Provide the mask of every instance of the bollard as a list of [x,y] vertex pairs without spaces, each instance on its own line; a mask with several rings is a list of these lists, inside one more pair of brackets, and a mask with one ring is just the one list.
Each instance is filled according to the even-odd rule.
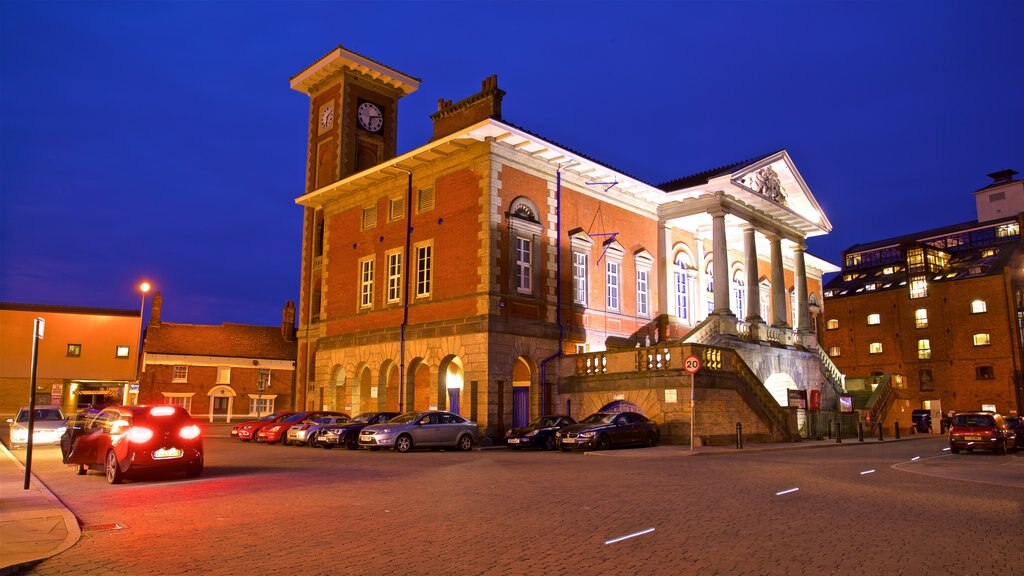
[[883,422],[879,421],[878,424],[879,435],[878,437],[879,441],[884,441],[884,426]]
[[895,439],[898,440],[900,439],[900,428],[898,420],[897,422],[894,422],[895,435]]
[[831,439],[832,439],[832,421],[830,420],[827,428],[828,434],[828,438]]
[[742,423],[737,421],[736,426],[736,449],[743,449],[742,427]]
[[860,442],[864,442],[864,435],[863,422],[858,422],[858,441]]
[[842,443],[842,437],[841,422],[836,421],[836,443]]

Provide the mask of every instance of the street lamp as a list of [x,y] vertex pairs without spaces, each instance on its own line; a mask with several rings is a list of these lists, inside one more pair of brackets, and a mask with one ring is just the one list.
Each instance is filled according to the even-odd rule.
[[[137,394],[140,385],[139,381],[140,365],[142,361],[141,351],[142,347],[142,328],[144,316],[144,311],[146,295],[151,289],[151,285],[148,281],[144,281],[139,284],[138,288],[141,294],[140,318],[137,343],[137,358],[135,370],[134,382]],[[133,404],[129,400],[130,389],[125,391],[124,400],[124,404]]]

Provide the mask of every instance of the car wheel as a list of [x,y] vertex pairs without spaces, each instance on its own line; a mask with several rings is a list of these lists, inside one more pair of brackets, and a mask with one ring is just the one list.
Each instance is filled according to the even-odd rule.
[[402,453],[408,452],[412,448],[413,442],[411,437],[407,434],[403,434],[396,439],[395,444],[395,451]]
[[309,447],[311,447],[316,448],[320,446],[319,442],[316,437],[317,436],[310,436],[307,443]]
[[457,444],[457,448],[461,451],[470,451],[472,448],[472,437],[467,434],[459,437]]
[[657,435],[653,432],[649,432],[647,436],[647,441],[646,443],[648,447],[653,447],[657,446]]
[[607,434],[602,434],[598,439],[596,445],[596,450],[606,450],[611,447],[611,443],[610,439]]
[[201,475],[204,465],[203,457],[204,456],[200,455],[199,459],[194,463],[187,468],[185,473],[187,478],[195,478]]
[[353,434],[347,434],[345,440],[345,445],[348,450],[358,450],[358,442],[357,437]]
[[553,450],[555,447],[555,440],[553,436],[547,436],[544,441],[543,448],[544,450],[549,451]]
[[292,443],[289,441],[285,435],[281,435],[281,442],[283,446],[290,446]]
[[961,450],[959,447],[951,447],[951,452],[954,454],[959,454]]
[[116,455],[112,449],[106,453],[104,472],[107,480],[109,484],[118,484],[122,482],[124,478],[124,474],[121,470]]
[[76,474],[79,475],[86,475],[88,471],[88,467],[86,465],[82,464],[78,464],[76,470]]

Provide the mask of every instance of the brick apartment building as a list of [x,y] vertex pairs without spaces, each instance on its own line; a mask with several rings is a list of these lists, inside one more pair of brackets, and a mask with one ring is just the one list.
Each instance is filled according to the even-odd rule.
[[295,315],[294,305],[289,301],[284,307],[282,324],[278,326],[256,326],[226,323],[218,326],[171,323],[162,321],[162,296],[158,292],[153,298],[151,318],[145,333],[138,403],[168,403],[182,406],[198,419],[226,422],[292,408],[296,351],[294,323]]
[[1014,179],[1015,171],[1007,170],[990,174],[994,182],[975,192],[977,220],[853,246],[843,253],[843,271],[826,284],[824,294],[828,310],[824,317],[823,344],[837,367],[851,378],[892,375],[897,390],[886,419],[908,422],[911,409],[931,409],[934,418],[949,411],[993,410],[1006,414],[1021,414],[1023,405],[1021,332],[1024,325],[1024,296],[1022,290],[1021,218],[1024,211],[1024,182]]
[[[843,380],[817,348],[813,317],[822,311],[821,278],[837,267],[805,253],[805,238],[829,232],[830,224],[785,150],[655,186],[502,120],[502,92],[493,76],[484,80],[480,92],[458,102],[439,100],[430,142],[399,156],[396,151],[399,99],[417,89],[419,80],[339,46],[292,78],[290,87],[310,97],[306,193],[296,200],[304,213],[295,406],[356,412],[373,409],[451,409],[477,421],[491,437],[543,413],[570,412],[576,418],[613,404],[637,408],[671,428],[690,419],[688,382],[679,363],[689,353],[701,355],[707,368],[696,379],[698,406],[732,406],[753,420],[777,420],[789,390],[816,391],[834,401]],[[730,399],[713,404],[720,387]]]

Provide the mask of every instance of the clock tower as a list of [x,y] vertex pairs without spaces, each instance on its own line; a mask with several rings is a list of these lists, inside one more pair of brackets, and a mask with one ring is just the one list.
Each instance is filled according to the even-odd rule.
[[396,155],[397,137],[398,99],[418,89],[419,80],[339,46],[290,79],[291,88],[310,95],[309,141],[306,192],[310,192],[390,159]]

